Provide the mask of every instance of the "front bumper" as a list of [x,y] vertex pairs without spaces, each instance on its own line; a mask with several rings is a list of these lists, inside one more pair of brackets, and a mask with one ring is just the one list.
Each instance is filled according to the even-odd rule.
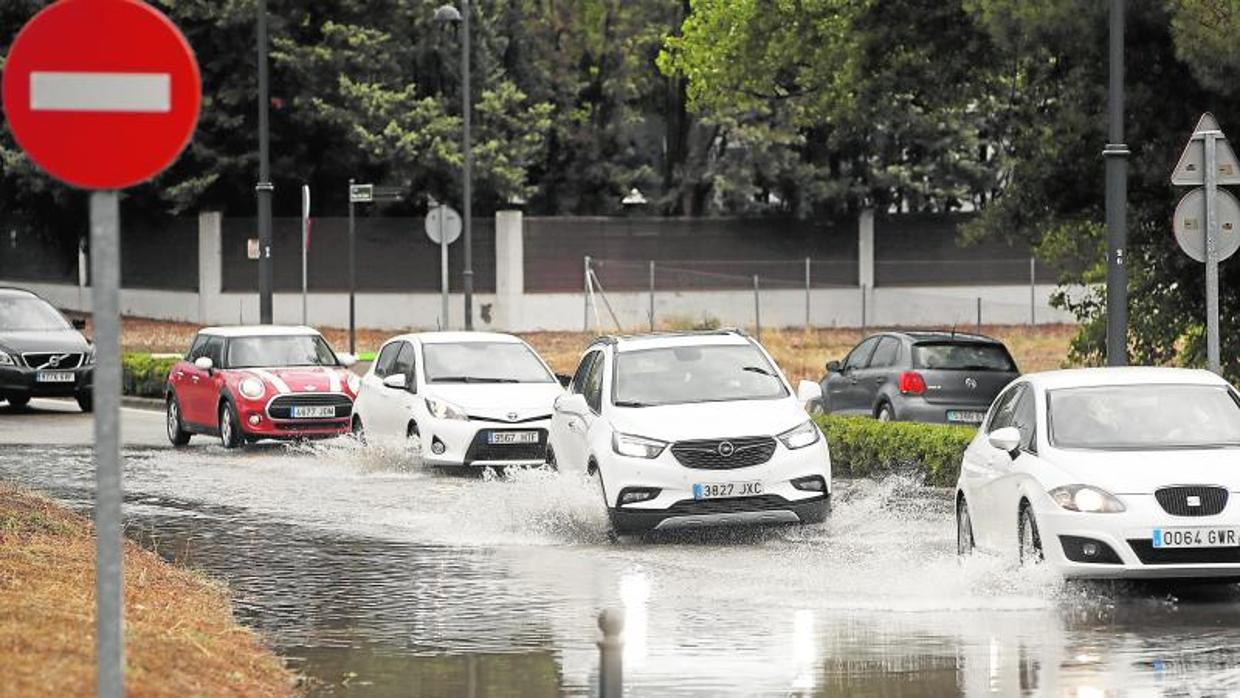
[[87,366],[65,371],[74,374],[74,382],[43,382],[37,380],[39,370],[18,366],[2,366],[0,370],[0,399],[10,396],[17,397],[68,397],[87,394],[92,390],[93,374],[93,366]]
[[[419,424],[422,460],[425,464],[436,467],[477,467],[538,466],[545,464],[547,439],[551,419],[541,419],[512,423],[479,419],[459,420],[432,419]],[[538,436],[537,443],[521,444],[489,444],[488,435],[492,432],[535,432]]]
[[[1122,513],[1093,514],[1072,512],[1056,508],[1037,512],[1037,522],[1045,559],[1056,567],[1065,577],[1111,579],[1119,578],[1138,579],[1240,578],[1240,546],[1205,548],[1155,548],[1152,543],[1153,531],[1157,529],[1192,528],[1240,528],[1240,503],[1232,500],[1221,513],[1211,516],[1173,516],[1165,512],[1151,495],[1120,495],[1127,509]],[[1095,541],[1109,547],[1118,562],[1083,562],[1079,553],[1071,560],[1068,554],[1074,546],[1073,538]]]
[[337,407],[335,418],[313,419],[279,419],[271,416],[268,402],[264,399],[257,401],[240,400],[236,405],[241,428],[244,435],[252,439],[274,439],[287,440],[329,438],[349,433],[351,429],[351,416],[352,405]]
[[[605,496],[613,524],[617,530],[628,532],[732,525],[818,523],[824,520],[830,509],[831,477],[830,460],[825,438],[803,449],[789,450],[780,442],[769,460],[758,465],[724,470],[689,468],[680,464],[668,448],[655,459],[630,458],[611,452],[598,458],[605,489]],[[711,499],[695,499],[695,485],[754,483],[762,483],[762,495]],[[620,493],[631,488],[659,489],[659,494],[650,500],[620,505]],[[819,491],[798,488],[792,483],[806,478],[820,478],[825,490]]]

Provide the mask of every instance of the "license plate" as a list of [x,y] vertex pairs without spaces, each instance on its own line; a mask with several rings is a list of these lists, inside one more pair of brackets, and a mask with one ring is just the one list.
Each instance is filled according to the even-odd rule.
[[693,489],[694,499],[697,500],[761,495],[763,491],[763,484],[759,482],[741,482],[737,483],[716,483],[694,484]]
[[951,410],[947,412],[947,421],[952,422],[979,424],[984,420],[985,412],[975,411]]
[[1240,528],[1232,527],[1194,527],[1192,528],[1172,528],[1154,529],[1152,535],[1153,548],[1197,548],[1236,547],[1240,546]]
[[73,372],[57,371],[39,371],[36,375],[37,382],[60,383],[71,383],[75,381],[75,376]]
[[527,444],[535,444],[539,443],[539,433],[535,431],[493,431],[488,434],[488,443],[492,445]]
[[335,418],[335,406],[293,406],[291,413],[292,418]]

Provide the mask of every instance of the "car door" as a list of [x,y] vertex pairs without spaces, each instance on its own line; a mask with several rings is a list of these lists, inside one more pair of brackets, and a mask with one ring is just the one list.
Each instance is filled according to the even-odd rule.
[[219,398],[224,385],[222,370],[227,368],[226,356],[227,348],[227,340],[221,336],[211,336],[206,343],[204,350],[206,356],[212,360],[213,368],[206,372],[206,377],[197,384],[196,391],[197,408],[205,418],[204,424],[210,428],[219,428]]
[[857,371],[866,366],[881,337],[876,336],[868,338],[856,346],[844,360],[840,371],[829,376],[827,382],[827,407],[830,412],[844,414],[858,414],[868,411],[864,403],[864,394],[859,384]]
[[371,369],[362,379],[362,387],[357,399],[355,410],[362,421],[363,428],[377,434],[387,433],[383,424],[384,408],[386,401],[386,392],[392,390],[383,384],[383,380],[390,374],[403,342],[395,339],[382,346]]
[[170,372],[168,378],[169,382],[178,402],[182,423],[203,423],[200,415],[195,414],[192,391],[196,384],[200,383],[205,374],[192,363],[203,354],[208,337],[198,333],[184,359],[176,364]]
[[601,363],[602,350],[591,350],[584,355],[576,370],[565,395],[555,401],[549,436],[551,447],[556,457],[557,466],[563,469],[584,470],[586,463],[586,446],[585,415],[564,410],[565,397],[575,394],[584,395],[585,387],[594,367]]
[[[207,334],[204,341],[185,369],[185,375],[182,379],[183,390],[179,393],[182,401],[181,408],[186,422],[215,429],[218,425],[218,417],[215,413],[217,393],[214,386],[214,379],[222,352],[223,337]],[[205,371],[193,365],[192,361],[202,357],[211,358],[214,367],[209,371]]]
[[[875,414],[880,392],[888,381],[894,380],[893,371],[900,354],[900,340],[891,336],[881,336],[867,364],[853,372],[857,381],[856,387],[862,410],[869,414]],[[892,408],[899,408],[894,404]]]
[[[391,437],[403,438],[408,435],[408,429],[412,416],[410,395],[407,390],[384,386],[380,392],[378,413],[380,432]],[[387,376],[402,375],[406,376],[406,387],[414,364],[414,346],[406,341],[399,341],[396,354],[388,371]]]
[[1013,426],[1018,401],[1026,389],[1022,383],[1005,390],[997,400],[988,422],[966,450],[963,462],[963,470],[967,488],[968,503],[971,517],[974,523],[974,537],[979,545],[993,549],[999,548],[1002,537],[998,530],[1003,526],[1002,517],[1006,508],[1002,500],[1002,481],[1012,473],[1013,463],[1011,455],[992,446],[985,436],[1003,427]]

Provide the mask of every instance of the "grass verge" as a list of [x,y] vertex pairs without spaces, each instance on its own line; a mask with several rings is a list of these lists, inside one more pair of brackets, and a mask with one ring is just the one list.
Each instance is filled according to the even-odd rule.
[[[94,640],[95,539],[90,521],[42,497],[0,482],[0,663],[3,667],[0,696],[93,695],[95,675]],[[226,589],[198,574],[166,563],[157,556],[127,541],[124,554],[125,596],[126,679],[128,696],[296,696],[295,677],[253,632],[235,623]]]

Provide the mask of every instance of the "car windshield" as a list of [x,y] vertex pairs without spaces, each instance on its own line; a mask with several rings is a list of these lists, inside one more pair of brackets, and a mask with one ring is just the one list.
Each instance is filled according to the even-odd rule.
[[231,339],[228,345],[227,368],[300,366],[338,366],[337,358],[324,340],[318,335],[279,335],[277,336],[261,336],[239,337]]
[[970,342],[942,342],[938,343],[920,343],[913,346],[914,363],[916,367],[931,370],[959,370],[1015,372],[1017,367],[1005,348],[998,344]]
[[31,297],[0,297],[0,331],[42,331],[71,329],[71,326],[58,311],[42,299]]
[[1226,385],[1132,385],[1061,389],[1049,391],[1047,411],[1051,444],[1062,448],[1146,450],[1240,446],[1240,404]]
[[459,343],[423,343],[424,371],[428,383],[548,383],[556,381],[555,377],[526,344],[512,342],[463,342]]
[[750,344],[740,345],[695,345],[628,351],[617,353],[613,402],[618,406],[637,407],[719,401],[776,399],[789,395],[776,370],[759,350]]

